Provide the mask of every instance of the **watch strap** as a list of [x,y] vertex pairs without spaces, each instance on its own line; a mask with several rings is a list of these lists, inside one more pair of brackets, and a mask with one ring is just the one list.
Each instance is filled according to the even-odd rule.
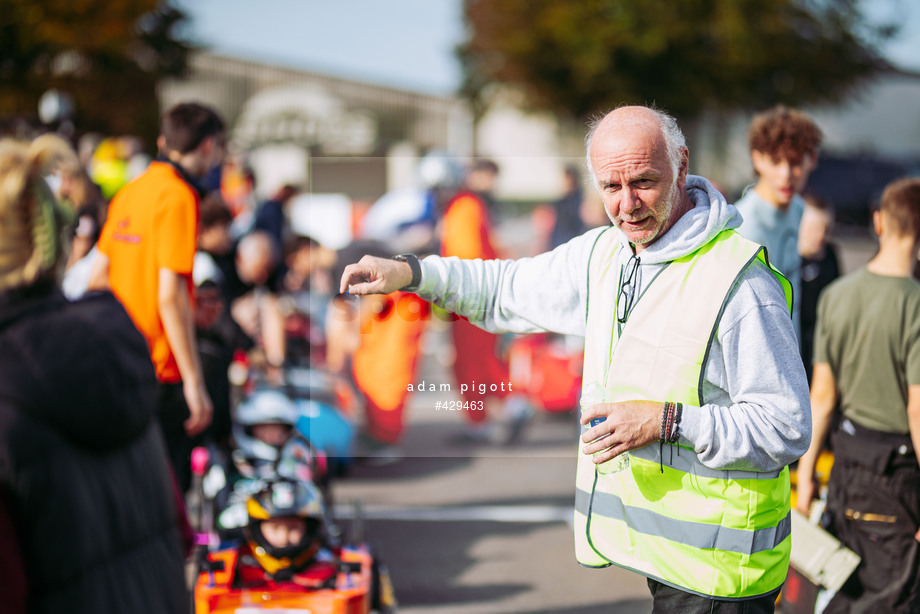
[[412,279],[410,283],[402,288],[399,289],[402,291],[407,291],[411,292],[417,289],[421,281],[421,269],[419,261],[416,255],[412,254],[400,254],[393,257],[394,260],[405,262],[409,265],[412,272]]

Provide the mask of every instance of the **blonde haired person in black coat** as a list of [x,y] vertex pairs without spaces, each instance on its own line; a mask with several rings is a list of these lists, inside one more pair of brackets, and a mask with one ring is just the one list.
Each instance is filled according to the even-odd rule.
[[65,228],[69,213],[56,202],[43,178],[62,159],[75,157],[67,145],[56,137],[44,136],[29,144],[0,139],[0,422],[0,590],[3,612],[56,612],[172,614],[189,610],[175,500],[162,439],[153,416],[157,382],[145,342],[118,301],[110,293],[99,293],[71,304],[58,290],[58,276],[66,259]]

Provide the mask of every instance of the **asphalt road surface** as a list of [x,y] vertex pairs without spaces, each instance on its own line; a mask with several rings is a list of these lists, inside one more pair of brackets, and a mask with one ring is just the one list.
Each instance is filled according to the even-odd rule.
[[522,440],[512,447],[503,444],[507,423],[499,408],[491,413],[495,418],[494,444],[472,446],[449,443],[462,424],[460,412],[434,409],[437,402],[459,399],[449,367],[449,337],[444,327],[434,324],[427,333],[419,380],[450,385],[454,392],[416,393],[411,398],[401,461],[385,466],[356,465],[348,476],[332,486],[342,524],[348,527],[351,501],[362,502],[365,533],[391,571],[401,612],[443,614],[550,614],[622,614],[652,610],[645,578],[617,568],[594,570],[581,567],[575,562],[572,529],[577,428],[575,414],[536,413],[523,433]]

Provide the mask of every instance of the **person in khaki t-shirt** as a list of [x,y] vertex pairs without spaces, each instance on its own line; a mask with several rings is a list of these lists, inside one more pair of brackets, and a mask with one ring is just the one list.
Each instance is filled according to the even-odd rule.
[[863,268],[828,287],[820,300],[814,362],[830,366],[838,381],[840,410],[843,417],[871,430],[908,435],[910,431],[907,411],[908,387],[920,383],[920,285],[911,277],[890,276],[873,272],[872,268]]
[[881,245],[878,253],[865,268],[829,284],[819,299],[811,393],[813,428],[812,445],[798,465],[798,510],[806,515],[816,492],[813,469],[828,434],[837,402],[840,408],[840,427],[831,435],[835,459],[828,486],[829,529],[848,547],[862,557],[861,565],[825,609],[825,613],[856,612],[914,613],[920,611],[920,439],[920,284],[910,276],[920,242],[920,179],[905,179],[889,185],[872,220]]

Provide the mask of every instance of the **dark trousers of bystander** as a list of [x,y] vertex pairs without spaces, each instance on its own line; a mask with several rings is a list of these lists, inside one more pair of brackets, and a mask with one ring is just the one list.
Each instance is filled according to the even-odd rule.
[[862,428],[846,420],[852,435],[840,429],[832,438],[835,460],[829,481],[827,510],[831,520],[829,528],[843,543],[862,557],[858,568],[825,609],[825,614],[858,613],[914,614],[920,611],[920,546],[915,537],[920,521],[920,468],[909,436],[880,433]]
[[653,598],[653,614],[773,614],[775,610],[775,604],[780,588],[764,596],[751,599],[737,600],[723,600],[707,598],[680,590],[651,579],[646,579]]
[[191,441],[185,430],[184,425],[190,414],[184,395],[181,382],[177,383],[168,383],[160,382],[157,403],[156,413],[166,445],[166,451],[178,484],[183,493],[187,492],[191,484],[191,469],[190,465],[191,447]]

